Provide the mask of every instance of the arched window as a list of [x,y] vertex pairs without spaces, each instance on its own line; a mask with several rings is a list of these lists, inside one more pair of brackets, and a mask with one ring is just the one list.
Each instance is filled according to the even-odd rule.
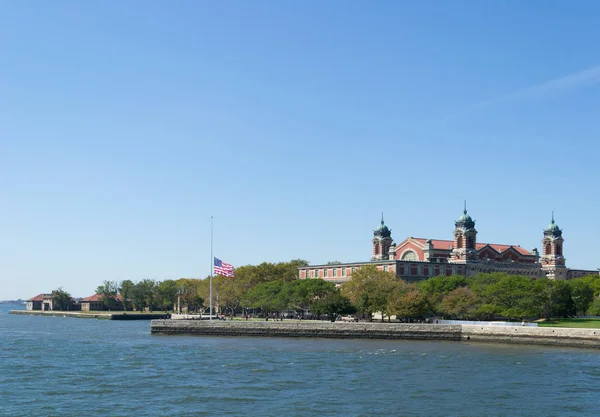
[[462,248],[463,246],[463,240],[462,236],[459,236],[457,239],[457,243],[456,241],[457,248]]
[[474,240],[472,236],[468,236],[467,239],[467,249],[474,249]]
[[562,247],[559,243],[559,245],[556,245],[556,255],[562,256]]
[[545,246],[545,254],[547,255],[551,254],[551,244],[549,243],[548,242]]
[[411,261],[418,261],[418,258],[416,253],[412,251],[409,250],[409,251],[404,252],[402,256],[402,260]]

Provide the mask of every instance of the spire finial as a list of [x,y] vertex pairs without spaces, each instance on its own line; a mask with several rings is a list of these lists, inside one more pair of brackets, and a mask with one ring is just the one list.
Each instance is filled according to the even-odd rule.
[[381,223],[383,226],[384,222],[384,220],[383,211],[382,213]]
[[466,215],[467,211],[467,202],[468,201],[464,200],[464,212]]
[[555,223],[554,216],[554,210],[552,210],[552,223]]

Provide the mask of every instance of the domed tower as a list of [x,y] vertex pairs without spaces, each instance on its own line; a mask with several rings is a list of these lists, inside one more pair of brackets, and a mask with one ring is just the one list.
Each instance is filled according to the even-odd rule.
[[389,254],[389,250],[392,245],[393,241],[391,237],[391,230],[385,225],[382,212],[382,217],[380,226],[373,232],[374,236],[372,240],[373,246],[372,260],[388,259]]
[[544,231],[544,236],[542,240],[542,248],[543,248],[541,260],[542,267],[547,277],[553,279],[566,279],[567,275],[567,269],[565,266],[565,259],[563,255],[563,244],[564,240],[562,236],[562,231],[555,222],[554,217],[554,213],[552,213],[552,218],[551,222]]
[[454,236],[454,243],[451,257],[451,261],[457,263],[465,263],[468,261],[477,259],[476,241],[477,231],[475,228],[475,221],[467,214],[466,201],[463,212],[463,213],[455,223]]

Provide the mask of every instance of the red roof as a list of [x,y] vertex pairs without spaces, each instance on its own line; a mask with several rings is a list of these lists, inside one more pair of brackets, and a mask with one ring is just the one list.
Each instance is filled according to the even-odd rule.
[[42,293],[34,297],[27,300],[28,301],[43,301],[44,299],[45,294]]
[[510,245],[494,244],[477,243],[476,245],[476,249],[479,250],[483,248],[484,246],[488,245],[498,252],[503,252],[511,248],[512,247],[513,248],[518,252],[523,255],[531,255],[531,253],[525,249],[519,246]]
[[[450,250],[454,242],[450,240],[444,240],[432,239],[430,240],[432,244],[434,249],[443,250]],[[428,239],[422,238],[412,238],[412,240],[414,240],[418,242],[423,245],[425,245],[426,244]]]
[[[93,295],[82,299],[81,302],[101,302],[103,298],[103,295],[95,294]],[[120,294],[117,294],[116,297],[117,301],[122,301],[122,298]]]
[[[480,243],[476,243],[476,249],[479,250],[488,245],[495,250],[501,253],[507,250],[512,247],[518,252],[523,255],[532,255],[529,251],[519,246],[512,245],[494,244]],[[441,250],[451,250],[451,245],[452,247],[455,241],[449,240],[444,240],[430,239],[434,249]],[[421,238],[413,238],[413,240],[417,241],[424,246],[427,242],[427,239]]]

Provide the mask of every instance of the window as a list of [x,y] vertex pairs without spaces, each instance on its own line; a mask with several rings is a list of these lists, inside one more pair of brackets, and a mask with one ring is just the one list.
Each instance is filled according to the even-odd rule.
[[409,250],[409,251],[404,252],[402,256],[402,260],[411,261],[418,261],[418,258],[416,253],[412,251]]
[[384,265],[383,269],[385,272],[389,272],[387,271],[389,270],[388,265]]
[[336,277],[337,275],[337,268],[333,268],[333,277]]

